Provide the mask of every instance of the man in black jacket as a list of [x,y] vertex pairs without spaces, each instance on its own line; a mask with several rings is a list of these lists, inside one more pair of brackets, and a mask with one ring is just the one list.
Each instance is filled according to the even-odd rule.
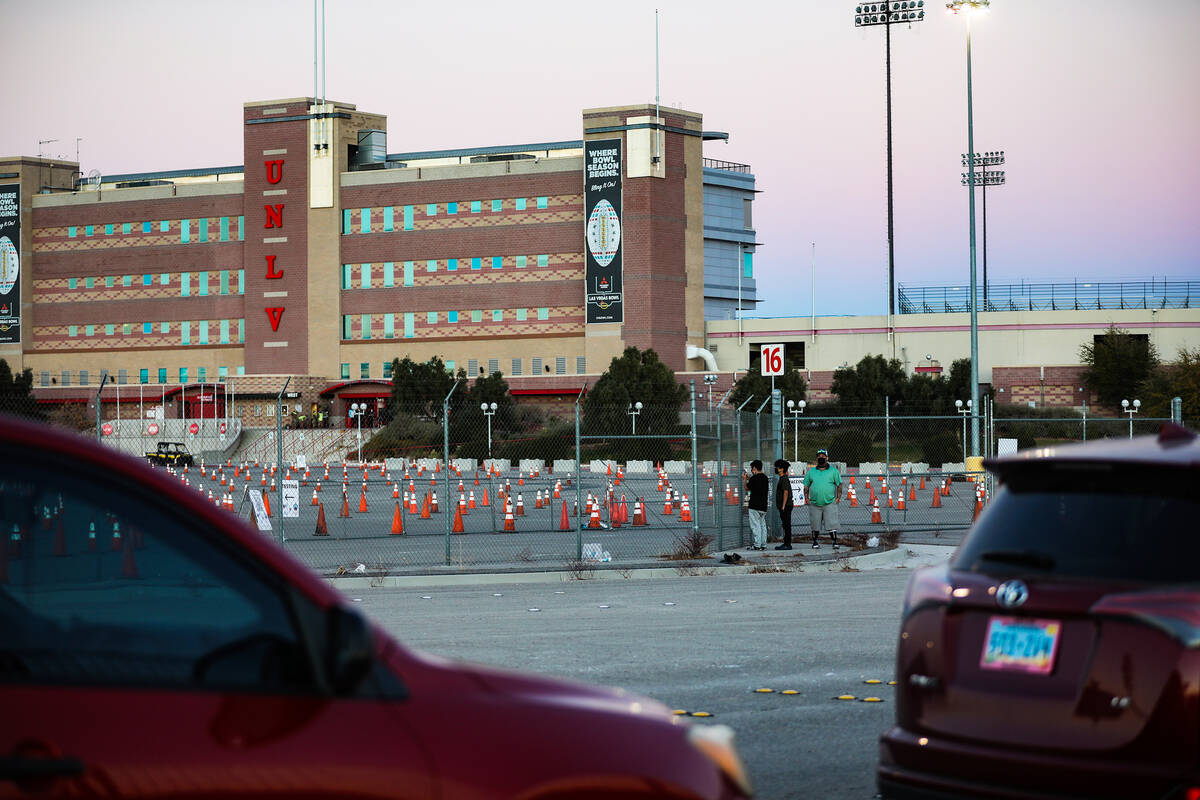
[[783,537],[783,543],[774,549],[778,550],[792,550],[791,516],[794,505],[788,473],[791,464],[783,459],[779,459],[773,463],[778,480],[775,495],[775,503],[780,515]]

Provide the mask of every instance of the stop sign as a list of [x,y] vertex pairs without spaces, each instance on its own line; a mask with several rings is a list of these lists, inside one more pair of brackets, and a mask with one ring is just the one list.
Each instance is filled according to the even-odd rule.
[[226,423],[222,422],[219,427],[219,431],[222,435],[226,433]]
[[157,435],[159,431],[159,426],[155,423],[150,423],[147,429],[149,435]]
[[113,426],[109,423],[103,423],[101,430],[103,435],[107,436],[112,435],[114,430]]
[[199,432],[199,425],[194,422],[189,425],[189,432],[194,435]]

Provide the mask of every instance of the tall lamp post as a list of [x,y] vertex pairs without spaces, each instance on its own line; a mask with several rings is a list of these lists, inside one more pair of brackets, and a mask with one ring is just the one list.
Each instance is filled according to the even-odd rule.
[[[982,187],[983,258],[982,262],[983,306],[985,311],[990,310],[988,296],[987,245],[987,228],[986,189],[990,186],[996,187],[1006,185],[1006,173],[1002,170],[996,170],[988,171],[988,167],[1001,166],[1005,164],[1005,151],[990,151],[980,154],[976,154],[974,160],[974,166],[980,168],[982,176],[976,179],[976,184]],[[967,187],[969,179],[968,173],[961,173],[961,184]],[[962,164],[964,168],[969,166],[966,154],[961,154]]]
[[[971,45],[970,22],[973,15],[986,12],[990,5],[990,0],[952,0],[945,5],[950,13],[964,16],[966,20],[967,96],[967,121],[968,143],[966,158],[968,162],[967,183],[969,199],[970,294],[969,299],[970,331],[970,374],[971,408],[979,406],[978,326],[975,223],[975,154],[973,142],[973,119]],[[980,435],[978,422],[973,416],[971,427],[971,455],[979,455]]]
[[703,381],[707,388],[708,400],[708,421],[711,426],[712,422],[712,412],[713,408],[712,403],[712,393],[713,387],[718,380],[718,375],[714,374],[706,374],[703,379]]
[[1133,439],[1133,415],[1139,412],[1141,403],[1139,399],[1134,399],[1131,404],[1127,398],[1121,401],[1123,412],[1127,414],[1129,418],[1129,438]]
[[643,408],[643,403],[639,401],[630,405],[627,411],[631,418],[632,431],[632,435],[636,436],[636,419]]
[[973,402],[968,400],[965,408],[962,400],[955,400],[956,411],[962,415],[962,434],[964,461],[967,455],[967,432],[966,430],[967,416],[971,414],[973,407]]
[[788,414],[793,418],[793,446],[794,454],[793,461],[798,463],[798,418],[803,413],[806,406],[806,401],[802,400],[797,402],[789,399],[787,403]]
[[492,456],[492,418],[496,413],[498,406],[496,402],[488,403],[484,402],[480,404],[480,408],[486,418],[487,422],[488,448],[488,459],[491,460]]
[[366,403],[359,404],[358,402],[352,404],[348,413],[351,418],[357,420],[357,435],[358,463],[362,462],[361,452],[362,446],[361,425],[363,416],[367,409]]
[[887,194],[888,285],[888,303],[889,325],[891,316],[895,313],[894,225],[893,202],[892,133],[890,46],[890,28],[892,24],[908,24],[923,21],[925,15],[924,0],[889,0],[885,2],[859,3],[855,10],[855,27],[885,26],[886,128]]

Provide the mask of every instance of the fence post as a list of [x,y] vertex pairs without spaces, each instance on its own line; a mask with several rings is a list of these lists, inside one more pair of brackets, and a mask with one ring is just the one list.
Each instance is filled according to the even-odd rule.
[[[716,437],[716,460],[717,468],[722,468],[723,464],[722,445],[722,408],[718,405],[717,412]],[[714,502],[714,508],[722,509],[717,515],[718,541],[718,550],[722,552],[725,548],[724,531],[724,518],[723,506]],[[698,492],[698,480],[696,476],[697,469],[693,465],[694,481],[697,485],[694,491],[695,496]],[[692,517],[696,519],[697,514]]]
[[[693,497],[698,492],[698,473],[697,469],[698,451],[696,405],[695,382],[693,378],[689,383],[690,407],[692,480],[693,484]],[[698,516],[698,512],[692,515],[693,532],[699,532]]]
[[95,396],[96,412],[96,437],[98,442],[102,441],[102,393],[105,385],[108,379],[108,375],[107,371],[102,371],[101,376],[101,383]]
[[451,563],[451,535],[454,503],[452,504],[450,470],[449,419],[449,405],[450,399],[460,382],[457,378],[450,391],[443,400],[442,408],[443,414],[443,435],[445,475],[445,500],[446,504],[445,529],[444,562],[448,567]]
[[1086,399],[1084,399],[1082,409],[1082,441],[1087,442],[1087,404]]
[[[282,425],[282,414],[279,413],[282,405],[282,399],[290,383],[291,375],[287,379],[277,396],[276,407],[276,434],[277,442],[276,463],[278,468],[283,468]],[[283,473],[280,473],[280,479],[277,485],[278,493],[277,501],[280,543],[287,541],[284,532],[282,493],[283,489]]]
[[[750,401],[753,397],[752,393],[737,409],[735,413],[735,422],[737,434],[736,450],[737,454],[737,465],[735,478],[739,483],[740,487],[744,492],[745,486],[742,477],[743,473],[737,470],[743,470],[742,433],[742,410]],[[744,516],[739,506],[738,517],[738,548],[744,541]],[[718,501],[714,500],[714,514]]]
[[1174,397],[1171,401],[1171,421],[1182,426],[1182,397]]
[[[885,461],[883,467],[884,481],[890,480],[890,397],[885,397]],[[891,504],[886,506],[884,514],[885,522],[885,529],[890,531],[890,513],[892,508]]]
[[576,487],[576,506],[579,511],[577,515],[576,530],[577,537],[576,546],[576,561],[582,561],[582,537],[584,521],[583,519],[582,484],[581,430],[580,401],[586,388],[586,382],[577,396],[575,403],[575,445],[577,474]]

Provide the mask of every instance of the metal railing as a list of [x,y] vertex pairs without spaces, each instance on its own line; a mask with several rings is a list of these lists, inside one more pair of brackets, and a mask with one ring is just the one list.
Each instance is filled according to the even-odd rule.
[[[1106,310],[1137,309],[1175,309],[1200,307],[1200,281],[1156,279],[1144,281],[1080,281],[1047,283],[988,284],[985,304],[983,287],[979,288],[979,307],[981,311]],[[900,314],[969,312],[971,303],[969,285],[907,286],[901,284],[899,288]]]
[[750,165],[707,158],[702,158],[702,168],[719,170],[747,174],[753,173]]

